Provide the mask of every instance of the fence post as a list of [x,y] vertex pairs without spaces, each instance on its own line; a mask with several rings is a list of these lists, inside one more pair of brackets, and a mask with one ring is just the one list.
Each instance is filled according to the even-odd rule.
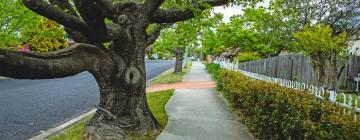
[[329,101],[334,102],[336,102],[336,95],[337,97],[336,92],[335,90],[330,90],[328,91],[329,93]]

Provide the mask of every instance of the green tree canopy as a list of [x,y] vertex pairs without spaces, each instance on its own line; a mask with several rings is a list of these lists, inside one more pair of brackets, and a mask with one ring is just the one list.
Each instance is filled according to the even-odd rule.
[[15,46],[20,43],[19,42],[21,35],[20,37],[20,32],[21,32],[26,28],[31,28],[37,26],[38,22],[39,22],[40,16],[27,9],[23,4],[21,0],[1,0],[0,3],[0,48]]
[[[310,56],[312,64],[321,84],[326,88],[330,87],[331,88],[336,88],[337,86],[336,81],[337,83],[339,73],[343,70],[338,70],[339,67],[344,66],[344,62],[342,58],[346,58],[348,50],[348,46],[347,42],[348,38],[348,33],[344,32],[335,35],[331,27],[326,25],[318,24],[314,26],[307,26],[301,31],[294,33],[295,38],[298,40],[298,45],[306,55]],[[326,77],[326,71],[330,71],[331,77]],[[325,70],[328,63],[331,69],[329,70]]]
[[202,14],[195,18],[187,21],[179,22],[163,30],[159,38],[155,43],[154,46],[154,50],[157,50],[156,53],[160,54],[164,53],[164,50],[175,52],[175,48],[180,48],[185,49],[185,47],[189,47],[191,51],[192,50],[199,46],[198,42],[199,40],[198,36],[200,32],[213,27],[217,24],[219,24],[222,18],[221,14],[210,15],[210,9],[203,11],[202,10]]
[[[297,41],[293,34],[294,33],[302,30],[307,25],[315,25],[320,23],[329,26],[332,30],[334,35],[340,34],[343,32],[347,32],[349,38],[356,38],[356,37],[360,28],[359,20],[360,10],[359,2],[356,0],[341,0],[339,1],[333,0],[317,2],[316,0],[301,0],[297,1],[289,0],[274,0],[270,2],[269,7],[254,6],[246,7],[242,15],[233,16],[230,22],[221,24],[213,29],[204,32],[202,43],[208,53],[213,54],[217,54],[221,53],[229,48],[239,48],[244,52],[256,52],[264,57],[268,57],[277,55],[283,50],[295,52],[301,51],[303,50],[296,45]],[[217,40],[215,44],[213,40]]]

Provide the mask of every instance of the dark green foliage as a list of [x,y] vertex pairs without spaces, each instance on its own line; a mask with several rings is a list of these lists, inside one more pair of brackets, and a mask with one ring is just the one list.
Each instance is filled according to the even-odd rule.
[[345,110],[345,114],[343,108],[325,101],[320,101],[312,95],[305,92],[286,88],[278,85],[257,80],[253,80],[245,76],[238,72],[226,71],[221,71],[219,76],[224,95],[231,104],[234,110],[240,114],[241,121],[245,123],[253,134],[259,139],[348,139],[360,139],[360,121],[354,121],[354,111]]
[[262,59],[262,58],[259,54],[252,52],[246,52],[242,53],[239,53],[236,58],[238,62],[242,62],[253,61]]
[[207,70],[212,76],[214,80],[218,81],[220,80],[219,78],[220,66],[219,64],[215,64],[211,63],[212,64],[206,64],[206,68]]
[[221,83],[219,82],[220,80],[219,74],[221,69],[219,64],[209,63],[211,64],[206,64],[206,68],[209,73],[210,73],[212,77],[216,82],[217,84],[217,88],[220,89],[221,89]]

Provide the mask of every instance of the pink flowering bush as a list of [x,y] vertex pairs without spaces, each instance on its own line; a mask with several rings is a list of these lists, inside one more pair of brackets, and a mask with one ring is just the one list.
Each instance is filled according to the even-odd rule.
[[20,51],[23,52],[29,52],[30,50],[28,44],[24,44],[21,48]]

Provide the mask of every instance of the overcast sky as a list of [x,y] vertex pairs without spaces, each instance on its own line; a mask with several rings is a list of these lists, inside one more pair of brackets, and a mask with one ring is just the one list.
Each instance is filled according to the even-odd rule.
[[[216,7],[215,6],[213,11],[216,13],[222,13],[224,16],[223,21],[225,22],[229,22],[230,17],[234,15],[238,15],[243,13],[243,7],[238,5],[233,5],[235,6],[225,7],[222,6]],[[258,6],[261,6],[268,7],[270,0],[264,0],[264,2],[258,4]]]

